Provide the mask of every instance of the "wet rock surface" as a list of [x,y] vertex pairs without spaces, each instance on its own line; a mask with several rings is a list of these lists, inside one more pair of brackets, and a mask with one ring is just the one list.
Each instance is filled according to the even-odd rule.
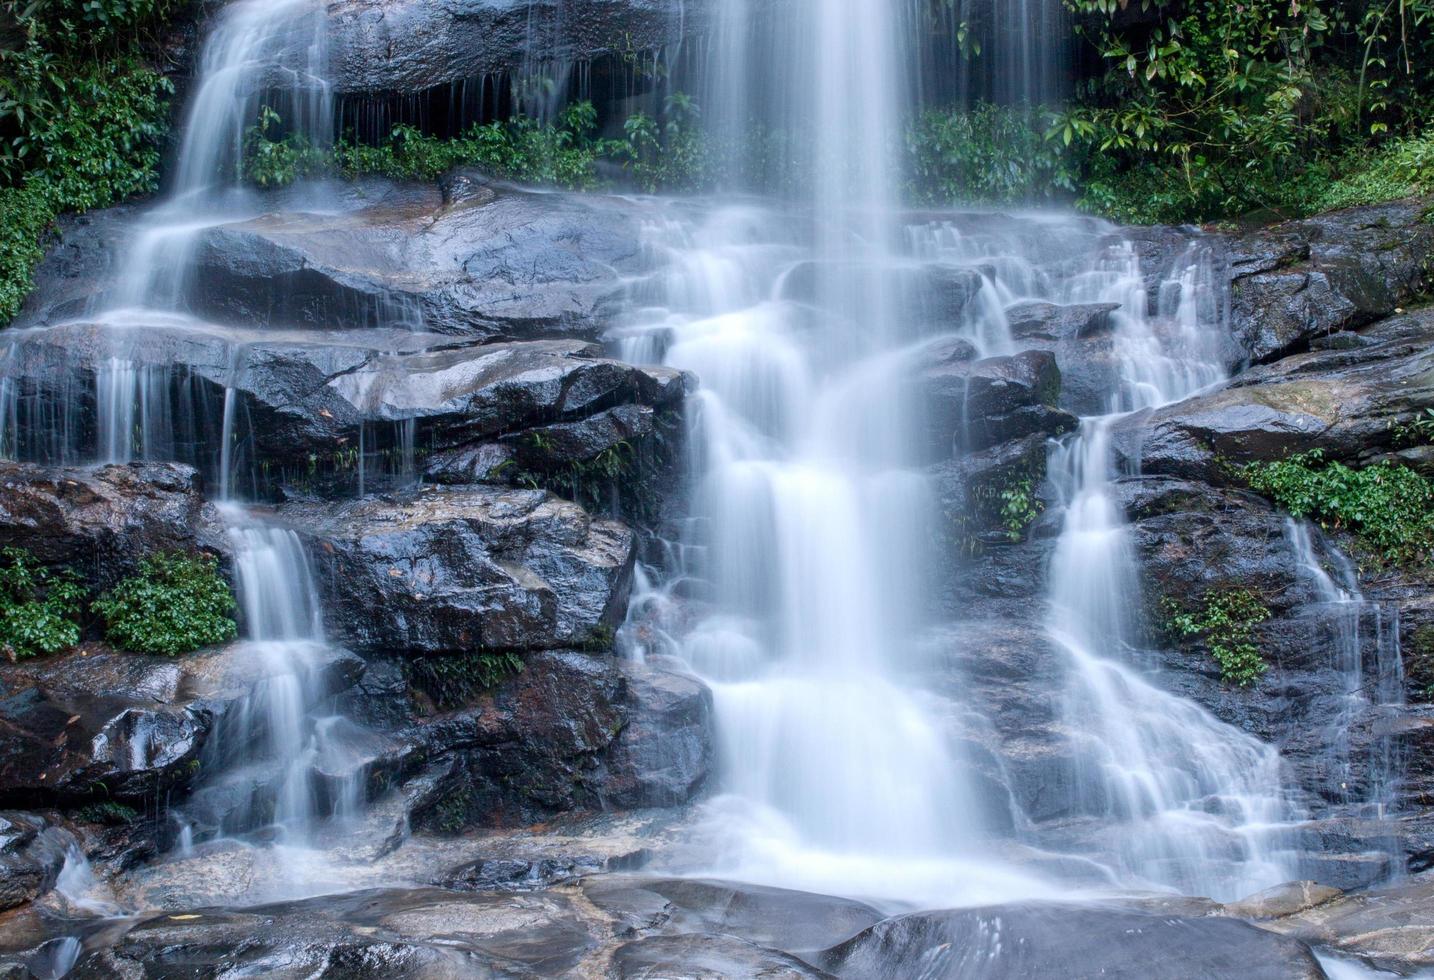
[[1380,322],[1358,333],[1364,344],[1348,350],[1320,350],[1296,355],[1245,372],[1215,392],[1120,420],[1113,435],[1119,454],[1144,472],[1190,476],[1220,483],[1220,465],[1277,459],[1314,448],[1352,464],[1366,463],[1397,448],[1398,428],[1434,405],[1434,358],[1429,345],[1434,336],[1434,312],[1427,308]]
[[702,28],[706,5],[660,0],[543,0],[537,4],[514,0],[454,0],[438,5],[401,0],[355,0],[330,7],[328,33],[333,83],[338,93],[408,93],[502,74],[520,69],[537,49],[560,61],[581,62],[667,47]]
[[1231,326],[1251,361],[1260,362],[1295,351],[1320,336],[1357,327],[1390,314],[1428,289],[1430,273],[1426,258],[1434,247],[1434,228],[1425,219],[1429,202],[1417,199],[1345,210],[1290,222],[1238,236],[1225,241],[1231,280]]
[[915,975],[996,978],[1075,976],[1174,978],[1213,976],[1318,980],[1324,973],[1302,943],[1275,940],[1253,926],[1227,919],[1182,917],[1068,905],[1017,905],[949,912],[917,913],[888,919],[818,956],[815,962],[841,977],[891,977]]
[[[610,657],[568,651],[528,655],[522,670],[468,708],[421,717],[397,733],[398,755],[379,764],[393,767],[408,796],[409,822],[435,832],[452,833],[474,826],[518,826],[565,812],[680,805],[694,799],[707,782],[713,762],[711,697],[705,686],[675,665],[619,663]],[[475,876],[507,873],[495,868],[476,868]]]
[[[85,646],[72,653],[13,664],[0,663],[0,799],[21,806],[114,800],[143,805],[171,791],[181,791],[197,778],[204,741],[230,711],[240,710],[274,670],[246,644],[239,643],[178,659],[116,652],[98,645]],[[364,668],[354,654],[327,649],[316,652],[310,666],[321,689],[334,694],[351,686]]]
[[916,380],[925,411],[928,452],[938,460],[959,451],[979,450],[1034,433],[1057,434],[1074,428],[1074,418],[1056,407],[1060,397],[1061,376],[1052,353],[1032,350],[1012,356],[969,360],[966,346],[938,341],[922,352]]
[[206,501],[196,472],[187,466],[163,463],[122,464],[94,467],[48,467],[0,460],[0,547],[21,547],[45,565],[72,568],[97,587],[107,587],[133,571],[139,558],[156,551],[193,551],[228,552],[224,529],[216,509]]
[[308,542],[333,635],[360,651],[426,653],[529,650],[598,643],[620,624],[625,610],[634,560],[634,535],[619,522],[594,519],[578,506],[543,491],[452,486],[337,504],[292,504],[280,509],[279,519],[295,528]]

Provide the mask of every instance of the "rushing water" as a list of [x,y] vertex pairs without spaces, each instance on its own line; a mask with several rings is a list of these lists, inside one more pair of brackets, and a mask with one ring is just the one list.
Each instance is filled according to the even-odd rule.
[[[1124,480],[1110,443],[1121,414],[1166,404],[1222,381],[1229,358],[1217,258],[1198,240],[1161,269],[1146,268],[1139,247],[1099,221],[1048,215],[903,215],[895,150],[913,110],[914,6],[882,0],[791,0],[768,35],[754,27],[757,3],[733,0],[722,7],[710,62],[713,135],[730,144],[755,116],[794,140],[782,186],[804,189],[783,199],[633,203],[644,214],[655,273],[635,281],[611,340],[625,358],[690,370],[702,383],[690,402],[692,502],[663,571],[640,570],[634,609],[659,625],[635,651],[677,653],[712,686],[717,718],[720,794],[703,808],[701,870],[813,890],[932,905],[1069,893],[1071,888],[1006,859],[1020,843],[1086,861],[1104,882],[1233,898],[1296,876],[1287,826],[1300,815],[1283,783],[1279,753],[1162,688],[1142,617],[1141,589],[1120,499]],[[1102,309],[1109,355],[1092,375],[1071,378],[1065,404],[1083,415],[1078,431],[1048,445],[1047,495],[1059,511],[1043,606],[1034,609],[1060,676],[1072,835],[1054,844],[978,771],[955,721],[975,709],[935,682],[924,650],[940,534],[916,375],[936,342],[960,338],[981,358],[1013,354],[1028,343],[1012,326],[1032,303]],[[0,452],[72,462],[83,445],[100,462],[204,456],[225,502],[242,491],[237,450],[247,338],[192,318],[192,258],[207,228],[260,213],[263,201],[233,187],[233,172],[262,100],[280,105],[287,124],[321,135],[330,127],[319,7],[300,0],[243,0],[222,10],[207,43],[169,198],[139,222],[122,284],[84,345],[93,398],[19,395],[22,358],[54,356],[21,340],[0,351]],[[316,591],[299,537],[226,503],[247,654],[263,667],[253,694],[217,723],[197,793],[177,811],[181,854],[237,834],[305,846],[325,820],[353,818],[364,808],[363,734],[323,708],[327,648]],[[1359,637],[1378,610],[1358,597],[1351,570],[1325,571],[1303,526],[1291,524],[1289,539],[1333,622],[1349,714],[1332,720],[1333,778],[1349,784],[1353,753],[1340,735],[1357,709],[1395,699],[1399,680],[1381,658],[1371,695]],[[991,87],[1030,104],[1056,90],[1048,25],[1023,33],[1019,20],[1051,17],[1060,5],[1024,0],[1001,12],[1009,68]],[[161,338],[219,334],[224,354],[192,402]],[[1396,767],[1387,738],[1376,739],[1360,804],[1378,811],[1389,797]],[[399,478],[413,481],[414,424],[398,424]],[[954,281],[975,283],[960,303],[939,302]],[[381,326],[399,326],[406,311],[377,310]],[[360,433],[358,493],[367,490]]]

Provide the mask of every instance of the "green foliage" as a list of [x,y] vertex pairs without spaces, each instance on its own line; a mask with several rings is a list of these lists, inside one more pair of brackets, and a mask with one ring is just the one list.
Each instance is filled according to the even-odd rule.
[[47,197],[38,187],[23,186],[19,187],[0,187],[0,326],[17,313],[32,285],[33,271],[43,256],[43,235],[56,214]]
[[1337,462],[1326,462],[1321,452],[1316,450],[1274,462],[1249,463],[1243,470],[1249,485],[1295,516],[1316,519],[1324,528],[1349,531],[1385,560],[1402,563],[1420,563],[1427,561],[1434,538],[1434,482],[1409,468],[1387,461],[1359,469]]
[[1031,203],[1049,200],[1075,189],[1076,173],[1073,156],[1066,146],[1045,136],[1054,112],[1003,107],[984,103],[971,110],[932,109],[922,113],[906,132],[914,198],[933,205],[955,202],[982,204]]
[[174,656],[234,639],[238,631],[233,615],[236,607],[234,595],[218,569],[217,559],[206,555],[193,556],[180,553],[159,553],[141,560],[139,571],[94,602],[92,608],[106,620],[106,638],[117,647],[130,651]]
[[[1262,211],[1293,215],[1404,196],[1428,185],[1426,141],[1417,136],[1429,106],[1434,58],[1434,0],[1141,0],[1142,17],[1131,17],[1128,0],[1065,0],[1106,68],[1081,89],[1077,102],[1057,120],[1048,135],[1074,151],[1081,167],[1082,207],[1123,220],[1154,221],[1202,220]],[[1396,132],[1405,138],[1382,148],[1370,144]]]
[[1376,203],[1416,195],[1434,193],[1434,132],[1422,136],[1392,141],[1376,151],[1352,152],[1342,159],[1325,165],[1330,172],[1330,181],[1306,207],[1309,212],[1328,210]]
[[1185,639],[1197,637],[1203,640],[1220,667],[1223,680],[1243,687],[1252,684],[1262,676],[1267,667],[1254,640],[1254,627],[1270,617],[1270,611],[1257,594],[1247,588],[1207,591],[1193,610],[1184,608],[1173,600],[1167,599],[1167,631],[1175,637]]
[[139,820],[139,813],[130,806],[112,801],[106,801],[86,805],[75,812],[74,817],[78,822],[101,824],[108,826],[123,826],[133,824]]
[[1045,505],[1036,497],[1032,479],[1028,477],[1014,482],[1002,490],[1000,494],[1001,505],[1000,512],[1001,520],[1011,541],[1018,542],[1023,538],[1026,530],[1042,513]]
[[298,179],[322,173],[330,167],[330,158],[324,151],[300,134],[286,134],[282,132],[282,120],[278,113],[269,106],[264,106],[255,125],[246,132],[241,166],[243,178],[261,188],[275,188],[287,186]]
[[565,108],[555,123],[541,123],[525,116],[471,127],[453,139],[430,136],[409,125],[395,126],[384,143],[368,146],[349,137],[328,151],[299,135],[283,133],[282,120],[268,108],[246,136],[242,176],[259,187],[279,187],[318,173],[333,172],[350,179],[372,174],[394,179],[432,181],[456,167],[475,167],[496,178],[575,189],[591,189],[602,185],[601,163],[625,170],[635,185],[644,190],[697,190],[709,179],[706,146],[696,122],[699,110],[690,98],[679,93],[669,96],[661,123],[639,112],[626,120],[623,139],[597,139],[597,113],[591,102],[578,101]]
[[12,661],[44,654],[55,654],[71,648],[80,641],[81,631],[76,619],[82,608],[84,589],[69,571],[55,573],[38,564],[29,552],[8,546],[0,552],[0,650]]
[[409,684],[429,697],[439,707],[446,710],[457,708],[470,703],[477,697],[495,687],[508,677],[521,671],[524,665],[521,655],[512,652],[421,656],[405,661],[404,668]]
[[128,197],[153,192],[168,115],[169,82],[145,63],[141,53],[148,32],[177,6],[169,0],[0,0],[0,325],[12,318],[30,287],[33,269],[42,254],[42,235],[58,213],[107,207]]

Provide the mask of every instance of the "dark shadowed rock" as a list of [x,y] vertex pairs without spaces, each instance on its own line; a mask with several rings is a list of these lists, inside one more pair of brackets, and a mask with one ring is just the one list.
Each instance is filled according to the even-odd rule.
[[936,342],[916,358],[916,381],[925,412],[927,453],[934,459],[946,459],[956,450],[978,450],[1034,433],[1056,434],[1074,427],[1074,418],[1056,407],[1060,397],[1061,382],[1054,355],[1046,351],[1027,351],[1016,355],[971,361],[958,358],[947,342]]
[[54,884],[64,864],[67,852],[76,845],[74,836],[45,817],[37,814],[6,811],[0,813],[0,912],[28,903],[49,890]]
[[305,538],[315,567],[331,633],[360,652],[412,654],[546,649],[591,643],[621,622],[631,581],[634,553],[634,534],[619,522],[592,519],[582,508],[541,491],[472,487],[427,489],[333,505],[296,503],[281,508],[278,515]]
[[133,570],[138,560],[149,553],[163,550],[227,552],[224,528],[214,507],[205,502],[196,472],[187,466],[152,463],[60,468],[0,461],[0,547],[24,547],[45,565],[72,567],[97,587],[107,587]]
[[1219,480],[1219,464],[1278,459],[1293,453],[1321,448],[1330,457],[1361,464],[1388,452],[1395,444],[1398,427],[1434,404],[1434,311],[1425,310],[1378,323],[1361,334],[1373,343],[1355,349],[1311,351],[1245,372],[1220,390],[1149,412],[1137,413],[1118,422],[1112,436],[1119,453],[1146,471]]
[[[0,799],[28,806],[99,798],[139,802],[193,781],[205,739],[230,711],[245,704],[254,690],[265,682],[273,668],[243,642],[178,659],[122,653],[91,645],[69,654],[0,665]],[[339,650],[318,651],[309,669],[316,673],[315,688],[334,694],[353,684],[363,668],[357,657]]]
[[522,670],[467,709],[420,719],[398,735],[403,755],[389,763],[403,772],[422,771],[411,806],[415,825],[449,834],[471,826],[514,826],[566,811],[684,804],[703,787],[713,762],[710,695],[698,681],[661,665],[620,664],[611,657],[565,652],[530,654]]
[[1422,292],[1429,282],[1428,256],[1434,248],[1434,226],[1424,220],[1428,201],[1409,200],[1340,211],[1274,226],[1230,239],[1226,242],[1231,279],[1231,326],[1250,359],[1260,362],[1298,348],[1320,335],[1357,327],[1390,313]]
[[[217,481],[218,452],[194,448],[222,441],[224,419],[231,419],[231,478],[240,486],[277,480],[311,489],[317,485],[354,487],[365,467],[372,482],[394,468],[413,471],[424,453],[428,471],[444,482],[502,481],[504,461],[543,472],[583,465],[616,446],[641,447],[653,435],[659,414],[678,410],[690,380],[678,371],[659,367],[638,368],[602,357],[598,346],[578,339],[486,344],[394,329],[331,331],[272,331],[226,328],[197,321],[159,317],[139,323],[74,323],[27,332],[0,369],[21,378],[23,404],[44,406],[44,417],[57,417],[72,399],[80,411],[93,411],[97,373],[114,358],[127,362],[180,405],[178,422],[198,431],[158,450],[199,465]],[[93,437],[71,435],[72,452],[93,452]],[[22,445],[22,456],[44,456],[50,449],[39,443]],[[22,426],[32,433],[44,432],[39,415]]]
[[1240,977],[1249,980],[1321,980],[1323,973],[1307,946],[1231,919],[1179,917],[1094,907],[1032,904],[943,912],[918,913],[890,918],[816,957],[815,962],[837,976],[873,980],[917,976],[955,980],[1025,980],[1032,977],[1095,977],[1137,980],[1182,980],[1192,977]]
[[526,65],[536,51],[545,59],[568,64],[665,48],[701,29],[705,5],[665,0],[509,0],[449,0],[441,4],[401,0],[347,0],[329,7],[328,40],[331,78],[338,93],[413,92],[512,72]]

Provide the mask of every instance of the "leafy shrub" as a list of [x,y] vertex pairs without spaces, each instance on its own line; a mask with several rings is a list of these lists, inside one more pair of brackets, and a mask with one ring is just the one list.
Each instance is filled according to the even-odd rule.
[[578,101],[565,108],[555,123],[541,123],[525,116],[471,127],[453,139],[430,136],[411,126],[396,125],[383,143],[368,146],[348,137],[327,152],[299,135],[282,133],[282,121],[269,109],[246,135],[244,178],[261,187],[278,187],[317,173],[334,172],[350,179],[368,174],[394,179],[431,181],[457,166],[473,166],[501,179],[579,189],[600,187],[599,163],[606,161],[626,171],[641,189],[695,190],[707,181],[706,147],[695,121],[698,110],[691,99],[679,93],[669,97],[662,125],[640,112],[626,120],[623,139],[596,139],[597,112],[590,102]]
[[1077,103],[1064,113],[1050,135],[1075,149],[1081,166],[1082,207],[1125,220],[1191,221],[1265,211],[1291,215],[1407,195],[1420,186],[1403,173],[1420,151],[1397,142],[1383,150],[1369,143],[1399,133],[1411,144],[1427,119],[1434,78],[1434,0],[1142,0],[1138,17],[1124,0],[1065,0],[1078,17],[1078,28],[1102,60],[1103,69],[1079,88]]
[[0,550],[0,648],[11,661],[46,654],[55,654],[73,647],[82,637],[76,618],[81,611],[85,592],[73,575],[67,572],[54,573],[37,563],[29,552],[13,547]]
[[1194,610],[1184,609],[1172,600],[1167,600],[1168,611],[1167,630],[1175,637],[1185,639],[1196,637],[1202,638],[1219,666],[1223,680],[1243,687],[1252,684],[1262,676],[1267,667],[1253,638],[1254,627],[1269,618],[1270,611],[1257,594],[1248,589],[1238,588],[1207,592]]
[[1434,132],[1419,137],[1395,140],[1378,150],[1352,153],[1329,166],[1333,173],[1330,182],[1308,206],[1310,212],[1377,203],[1420,194],[1434,193]]
[[1409,563],[1427,560],[1434,537],[1434,482],[1409,468],[1388,461],[1357,469],[1338,462],[1325,462],[1322,451],[1315,450],[1279,461],[1251,463],[1243,471],[1250,486],[1296,517],[1313,518],[1326,528],[1354,532],[1360,540],[1386,560]]
[[1028,477],[1014,482],[1001,491],[1001,520],[1011,542],[1020,542],[1027,528],[1042,514],[1045,505],[1036,497],[1032,479]]
[[0,0],[0,325],[12,318],[30,287],[33,270],[42,254],[42,235],[58,213],[99,208],[156,189],[161,144],[167,128],[170,83],[146,64],[140,54],[146,32],[179,5],[169,0]]
[[93,603],[93,609],[106,620],[106,638],[117,647],[134,652],[177,655],[234,639],[238,630],[233,616],[236,606],[235,597],[218,570],[217,560],[211,556],[193,556],[180,553],[159,553],[142,559],[138,573],[128,578]]
[[914,197],[933,205],[955,202],[986,204],[1048,201],[1075,189],[1076,174],[1073,159],[1064,144],[1046,137],[1051,111],[1003,107],[984,103],[969,111],[933,109],[922,113],[906,132]]

